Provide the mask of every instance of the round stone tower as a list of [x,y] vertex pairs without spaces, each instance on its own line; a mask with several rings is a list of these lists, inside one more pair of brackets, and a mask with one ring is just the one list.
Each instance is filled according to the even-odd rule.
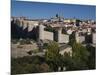
[[44,27],[41,23],[39,26],[39,40],[44,40]]
[[75,32],[75,38],[77,43],[81,42],[80,41],[79,36],[79,32]]

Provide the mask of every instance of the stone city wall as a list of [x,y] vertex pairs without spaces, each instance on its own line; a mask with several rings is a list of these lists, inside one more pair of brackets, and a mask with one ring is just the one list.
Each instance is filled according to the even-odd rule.
[[53,41],[53,32],[44,31],[44,39],[48,39]]

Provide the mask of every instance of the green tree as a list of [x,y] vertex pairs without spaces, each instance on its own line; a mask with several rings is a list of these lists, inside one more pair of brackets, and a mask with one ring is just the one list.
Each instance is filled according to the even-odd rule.
[[95,69],[96,67],[96,48],[90,45],[87,45],[86,47],[90,54],[89,59],[88,57],[88,62],[87,63],[89,67],[89,69]]
[[73,60],[71,56],[67,53],[65,52],[63,57],[62,55],[62,65],[64,68],[65,66],[67,71],[72,70],[73,70]]
[[78,43],[74,43],[72,47],[73,51],[73,53],[72,57],[75,62],[74,63],[74,67],[76,70],[79,69],[77,70],[81,69],[79,70],[84,69],[88,69],[88,65],[87,64],[88,58],[90,54],[88,50],[87,51],[86,47],[82,46],[82,44]]
[[89,59],[87,59],[89,55],[89,53],[87,49],[85,49],[87,48],[81,45],[83,44],[78,43],[74,43],[72,47],[73,51],[73,57],[79,60],[87,61]]
[[76,43],[75,36],[75,32],[73,32],[69,37],[69,45],[71,45],[72,46],[75,41]]
[[58,43],[54,42],[50,42],[47,48],[46,56],[46,60],[47,62],[54,71],[57,71],[59,65],[61,61],[60,62],[60,57],[61,55],[59,53],[59,47]]

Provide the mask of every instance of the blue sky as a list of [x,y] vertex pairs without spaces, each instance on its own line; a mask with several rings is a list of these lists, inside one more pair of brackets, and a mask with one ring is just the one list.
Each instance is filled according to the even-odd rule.
[[19,16],[17,17],[24,16],[32,19],[36,19],[49,18],[54,17],[57,13],[64,17],[65,18],[71,18],[75,17],[79,19],[94,19],[95,21],[96,17],[96,7],[94,6],[84,5],[80,5],[66,4],[62,4],[50,3],[46,3],[32,2],[17,1],[12,1],[11,11],[11,15],[14,16]]

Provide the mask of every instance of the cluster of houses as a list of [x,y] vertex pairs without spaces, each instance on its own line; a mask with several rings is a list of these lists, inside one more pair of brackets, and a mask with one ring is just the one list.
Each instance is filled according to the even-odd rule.
[[[93,45],[94,47],[96,44],[96,22],[93,20],[82,20],[74,18],[70,19],[68,19],[61,17],[57,14],[56,15],[56,16],[52,18],[48,19],[28,19],[24,17],[13,17],[12,16],[11,21],[13,21],[13,23],[16,23],[19,27],[23,29],[23,30],[27,28],[28,33],[29,32],[33,30],[31,29],[38,27],[38,33],[37,31],[38,37],[38,39],[44,41],[49,40],[58,42],[60,44],[68,44],[69,42],[70,37],[69,39],[69,37],[74,31],[75,35],[75,39],[77,43],[88,44],[88,43]],[[63,51],[62,51],[61,54],[65,52]]]
[[[90,42],[94,44],[96,43],[96,22],[93,20],[81,20],[73,18],[74,19],[65,19],[62,17],[60,17],[57,13],[56,16],[54,18],[48,19],[35,19],[35,20],[24,18],[26,17],[12,17],[11,21],[12,20],[20,26],[18,27],[22,27],[24,31],[25,28],[28,28],[28,31],[30,31],[35,27],[39,26],[39,34],[38,32],[39,37],[38,38],[42,40],[48,39],[49,40],[54,40],[56,36],[56,41],[60,43],[68,43],[69,41],[69,35],[71,35],[73,31],[74,32],[76,33],[76,41],[81,43],[85,41],[86,38],[85,37],[86,35],[90,35],[91,36],[91,40]],[[54,30],[56,31],[56,33],[47,31],[45,31],[45,28],[47,28],[50,27]],[[65,33],[66,33],[68,34],[63,34],[62,31],[63,29]]]

